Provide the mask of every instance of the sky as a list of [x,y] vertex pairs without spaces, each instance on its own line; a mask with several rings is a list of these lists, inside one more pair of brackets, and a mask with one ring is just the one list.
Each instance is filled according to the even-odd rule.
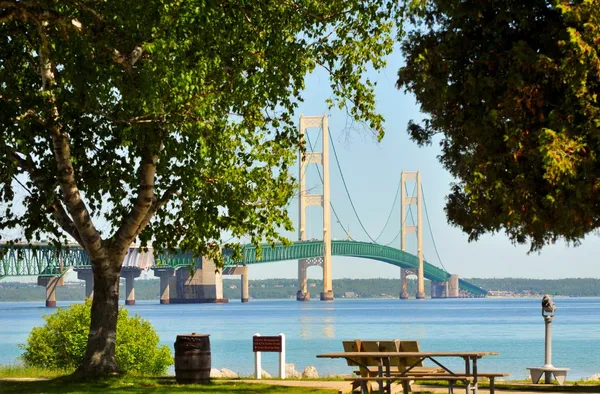
[[[328,111],[324,101],[330,96],[328,80],[324,73],[318,72],[308,77],[304,103],[300,105],[299,113],[309,116],[326,114],[329,118],[329,126],[349,192],[361,220],[371,237],[376,238],[381,231],[390,212],[399,183],[401,171],[421,171],[423,189],[432,231],[440,258],[438,260],[424,211],[423,216],[423,232],[424,254],[427,261],[465,278],[493,278],[514,277],[552,279],[572,277],[600,278],[600,266],[593,256],[600,255],[600,237],[589,235],[578,248],[561,242],[545,247],[541,253],[528,254],[529,245],[513,245],[503,233],[483,236],[476,242],[468,242],[468,236],[459,229],[448,224],[444,211],[445,200],[453,179],[436,158],[440,154],[439,144],[421,148],[409,139],[406,129],[410,119],[419,120],[423,117],[414,97],[396,89],[395,84],[398,70],[401,66],[401,56],[397,52],[389,57],[386,69],[379,73],[370,72],[369,76],[376,81],[377,109],[385,118],[386,135],[380,143],[366,130],[348,129],[348,117],[344,111]],[[400,268],[376,261],[351,258],[333,257],[332,278],[399,278]],[[331,201],[344,225],[355,240],[369,241],[353,211],[346,193],[330,146]],[[297,261],[256,265],[250,266],[250,278],[295,278],[297,274]],[[307,214],[308,238],[322,238],[322,208],[312,206]],[[397,200],[391,218],[379,241],[385,244],[393,240],[400,228],[400,211]],[[307,172],[307,189],[321,184],[314,164]],[[345,239],[345,233],[337,223],[332,212],[332,239]],[[290,215],[295,225],[298,220],[297,200],[290,202]],[[416,235],[408,235],[407,251],[416,254]],[[322,272],[317,266],[307,270],[310,278],[322,278]],[[318,134],[318,129],[308,129],[309,137],[314,145]],[[286,233],[292,241],[298,238],[297,233]],[[407,183],[408,194],[412,192],[414,183]],[[392,245],[399,248],[400,242],[397,238]],[[312,192],[321,192],[317,186]]]

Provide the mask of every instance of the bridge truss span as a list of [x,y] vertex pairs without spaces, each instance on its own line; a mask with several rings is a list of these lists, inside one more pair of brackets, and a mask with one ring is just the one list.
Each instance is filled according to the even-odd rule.
[[[88,256],[79,246],[71,246],[64,248],[59,252],[52,245],[12,245],[0,244],[0,279],[7,276],[61,276],[72,268],[80,269],[91,268]],[[322,257],[325,247],[323,241],[297,241],[289,245],[279,244],[272,245],[268,244],[261,245],[261,258],[257,259],[257,248],[253,245],[245,245],[242,249],[243,260],[239,261],[232,260],[230,251],[224,250],[225,257],[225,266],[247,265],[316,258]],[[416,270],[420,264],[417,256],[392,247],[372,243],[348,240],[335,240],[331,242],[333,256],[345,256],[379,261],[407,269]],[[158,253],[152,267],[156,269],[165,268],[177,269],[181,267],[198,266],[200,259],[187,252],[175,254]],[[444,270],[424,261],[424,277],[430,280],[440,282],[445,282],[449,280],[450,274]],[[459,279],[459,288],[476,296],[485,296],[487,291],[463,279]],[[142,269],[149,267],[136,267]]]
[[7,276],[60,276],[67,272],[70,268],[82,267],[90,265],[89,259],[86,253],[77,245],[72,245],[66,246],[59,250],[52,245],[44,244],[0,244],[0,279]]

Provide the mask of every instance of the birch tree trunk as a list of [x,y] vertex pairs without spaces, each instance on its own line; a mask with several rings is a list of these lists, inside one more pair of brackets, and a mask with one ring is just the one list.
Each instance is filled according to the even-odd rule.
[[94,294],[92,302],[90,330],[86,352],[83,362],[74,375],[78,377],[89,376],[104,376],[118,373],[115,356],[116,336],[118,311],[120,268],[120,263],[110,262],[109,264],[93,265],[94,283]]

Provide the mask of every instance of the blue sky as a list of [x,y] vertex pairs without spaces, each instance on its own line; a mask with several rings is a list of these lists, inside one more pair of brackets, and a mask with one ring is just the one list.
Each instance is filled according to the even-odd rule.
[[[600,277],[600,266],[593,257],[600,253],[600,239],[594,235],[588,236],[579,247],[569,246],[562,242],[544,248],[541,254],[528,254],[528,245],[514,246],[504,234],[486,235],[476,242],[469,243],[467,235],[447,223],[443,208],[452,178],[435,157],[440,153],[438,144],[421,148],[407,138],[406,125],[411,118],[417,120],[422,117],[414,97],[395,89],[396,74],[402,62],[399,54],[390,55],[388,67],[379,74],[369,74],[377,83],[377,108],[386,118],[386,135],[380,144],[368,131],[347,130],[347,115],[342,111],[327,111],[325,100],[330,94],[326,75],[318,72],[308,77],[305,98],[298,111],[307,115],[327,114],[333,139],[350,193],[361,220],[373,238],[379,234],[388,216],[398,185],[401,170],[421,172],[424,193],[433,232],[442,263],[449,272],[465,277],[522,277],[533,278]],[[333,278],[399,277],[399,268],[387,264],[369,260],[334,257]],[[351,236],[358,240],[369,241],[353,212],[347,197],[330,147],[331,200],[345,227],[349,226]],[[254,279],[280,277],[295,278],[297,274],[296,261],[251,266],[250,277]],[[307,215],[309,237],[322,238],[322,209],[314,206]],[[399,207],[397,202],[390,223],[380,239],[384,243],[390,242],[400,229]],[[428,229],[424,227],[424,253],[427,260],[440,267]],[[307,188],[321,183],[313,164],[307,174]],[[332,213],[332,238],[345,239],[344,232],[336,223]],[[297,200],[290,203],[290,217],[297,224]],[[408,241],[408,252],[416,253],[416,238],[411,234]],[[309,268],[309,277],[322,278],[320,267]],[[312,128],[308,133],[314,145],[318,131]],[[289,239],[297,240],[297,233],[288,233]],[[399,247],[399,239],[392,245]],[[428,223],[423,213],[424,226]],[[412,192],[412,184],[407,188]]]

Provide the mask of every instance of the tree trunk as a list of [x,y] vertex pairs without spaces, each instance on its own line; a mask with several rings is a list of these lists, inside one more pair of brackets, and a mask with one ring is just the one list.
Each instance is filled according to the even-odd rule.
[[94,292],[91,311],[91,321],[86,353],[82,364],[73,375],[76,377],[98,377],[116,374],[118,370],[115,359],[116,333],[118,314],[120,268],[120,264],[93,264],[94,282]]

